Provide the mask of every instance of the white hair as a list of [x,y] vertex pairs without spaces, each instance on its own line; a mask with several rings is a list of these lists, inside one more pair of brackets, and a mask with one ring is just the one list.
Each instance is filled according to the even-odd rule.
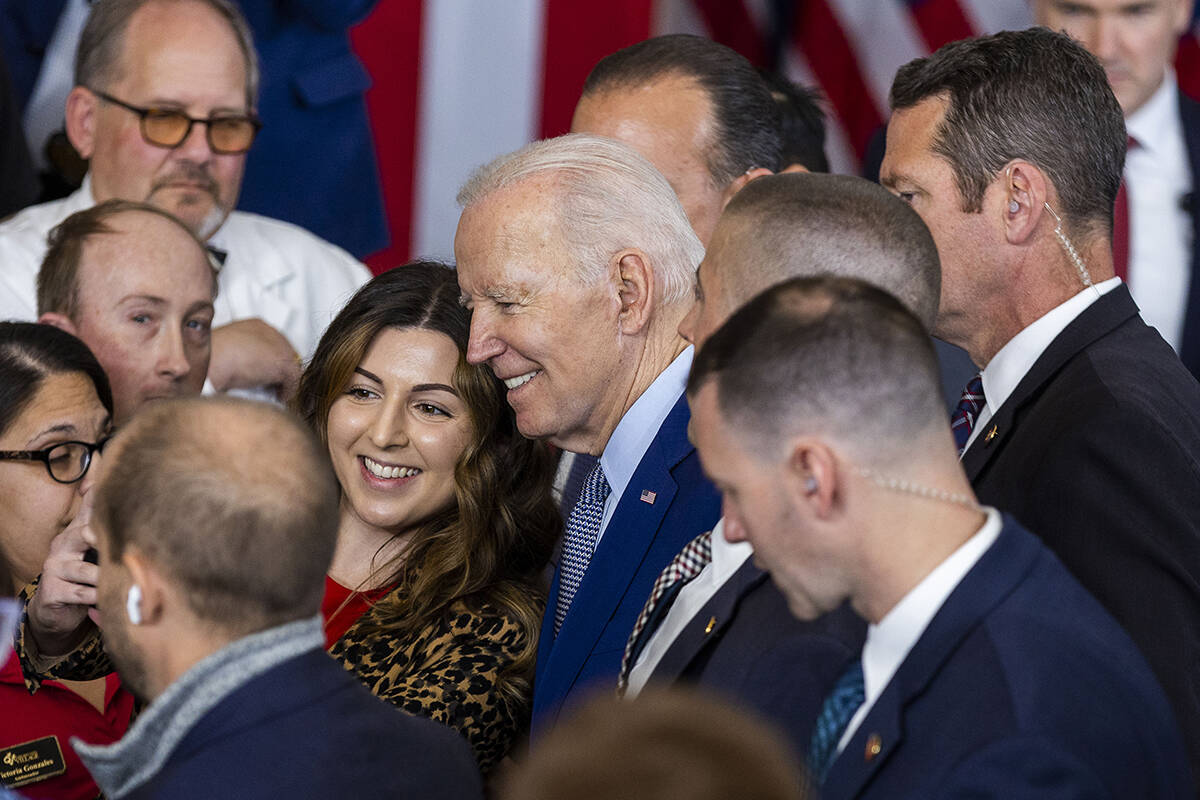
[[695,271],[705,252],[670,184],[652,164],[627,145],[608,138],[584,134],[571,134],[537,142],[498,158],[477,170],[458,192],[457,201],[465,210],[493,193],[534,176],[551,176],[557,193],[558,221],[568,248],[576,260],[580,280],[590,284],[600,281],[611,256],[625,248],[637,248],[647,255],[661,289],[660,304],[667,305],[692,298],[694,290]]

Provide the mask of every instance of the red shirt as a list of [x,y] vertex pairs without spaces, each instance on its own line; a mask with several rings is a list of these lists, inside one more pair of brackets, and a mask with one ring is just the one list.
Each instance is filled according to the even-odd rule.
[[[0,670],[0,754],[4,753],[14,746],[52,736],[56,736],[66,767],[65,773],[19,786],[16,790],[22,797],[38,800],[42,798],[92,800],[99,795],[99,789],[69,743],[70,737],[77,736],[88,744],[110,744],[120,739],[129,727],[135,701],[133,695],[121,686],[118,676],[114,673],[107,676],[103,712],[99,711],[89,702],[57,681],[45,681],[34,695],[30,695],[24,683],[17,658],[14,653]],[[0,755],[0,770],[4,769],[4,758]]]
[[378,600],[392,590],[395,586],[390,586],[358,592],[343,586],[327,575],[325,581],[325,592],[322,604],[322,616],[325,622],[326,648],[330,647],[347,632],[352,625]]

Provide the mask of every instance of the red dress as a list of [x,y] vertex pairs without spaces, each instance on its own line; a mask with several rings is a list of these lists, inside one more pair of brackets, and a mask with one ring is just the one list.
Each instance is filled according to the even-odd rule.
[[[14,653],[0,670],[0,781],[30,800],[49,798],[55,800],[92,800],[99,795],[99,789],[68,742],[75,735],[88,744],[110,744],[120,739],[129,727],[135,701],[133,695],[121,686],[118,676],[114,673],[107,676],[103,712],[60,682],[46,680],[34,695],[30,695],[23,681],[18,659]],[[22,784],[22,775],[36,780]]]
[[372,604],[383,597],[395,587],[391,586],[358,592],[343,586],[327,575],[325,581],[325,591],[321,610],[325,625],[326,647],[330,647],[347,632],[352,625],[368,610]]

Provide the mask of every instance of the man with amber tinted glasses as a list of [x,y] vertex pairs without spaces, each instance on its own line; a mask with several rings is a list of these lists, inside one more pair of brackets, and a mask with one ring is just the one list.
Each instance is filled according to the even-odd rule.
[[256,57],[244,17],[228,0],[107,0],[94,6],[82,34],[75,69],[75,84],[66,103],[66,129],[71,142],[90,163],[82,189],[64,200],[31,207],[0,226],[0,319],[35,319],[35,281],[50,229],[74,212],[113,198],[148,202],[173,214],[194,230],[223,262],[215,311],[209,379],[217,390],[291,387],[298,372],[298,357],[311,354],[326,324],[348,296],[370,276],[366,268],[343,251],[292,225],[235,210],[246,155],[261,125],[254,111],[259,79]]

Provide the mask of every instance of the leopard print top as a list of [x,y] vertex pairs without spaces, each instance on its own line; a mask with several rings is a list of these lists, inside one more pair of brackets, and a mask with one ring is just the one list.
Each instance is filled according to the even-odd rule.
[[455,728],[467,739],[485,776],[507,753],[528,726],[532,702],[528,693],[515,703],[501,689],[502,681],[510,678],[505,672],[526,645],[527,638],[514,619],[495,606],[484,603],[470,608],[462,600],[454,602],[441,620],[414,635],[390,638],[387,633],[367,637],[361,628],[375,610],[369,611],[329,648],[330,654],[378,696],[411,714],[427,717]]

